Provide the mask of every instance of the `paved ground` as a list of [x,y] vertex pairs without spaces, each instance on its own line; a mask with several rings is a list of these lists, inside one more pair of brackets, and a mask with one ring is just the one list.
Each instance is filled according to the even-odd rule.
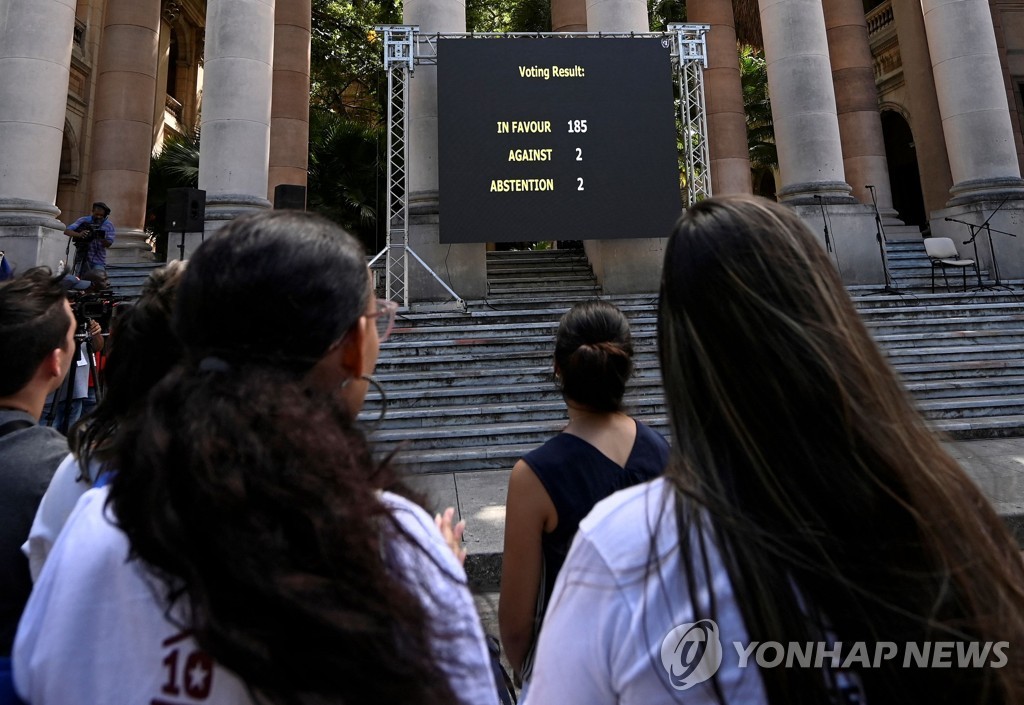
[[[496,590],[500,573],[500,560],[503,547],[504,516],[508,471],[484,471],[480,472],[437,474],[410,478],[412,485],[427,494],[436,510],[451,506],[457,507],[460,517],[466,520],[465,542],[468,553],[466,567],[475,588],[481,591]],[[1024,547],[1024,438],[948,442],[946,447],[976,482],[1014,532],[1020,544]]]

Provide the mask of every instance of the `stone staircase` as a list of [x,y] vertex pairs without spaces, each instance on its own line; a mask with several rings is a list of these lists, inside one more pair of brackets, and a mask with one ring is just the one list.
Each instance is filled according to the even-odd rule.
[[120,264],[107,264],[107,275],[114,293],[120,296],[138,297],[141,292],[142,287],[148,277],[154,269],[164,266],[164,263],[150,262],[136,262]]
[[[890,275],[894,287],[900,290],[931,292],[932,267],[925,251],[923,237],[912,240],[888,240],[886,249]],[[964,279],[961,272],[950,268],[946,273],[949,284],[949,289],[955,291],[964,289]],[[978,287],[978,273],[972,268],[967,268],[966,273],[966,289]],[[935,292],[946,291],[946,282],[940,269],[935,274]],[[972,248],[956,243],[962,257],[969,259],[974,257]],[[980,272],[983,282],[990,284],[988,271],[982,268]]]
[[[582,251],[487,253],[489,294],[486,300],[469,302],[465,312],[446,305],[416,306],[400,315],[391,339],[383,344],[375,377],[387,392],[387,412],[373,438],[386,449],[400,449],[407,471],[427,473],[510,468],[520,456],[560,430],[566,422],[564,405],[552,382],[553,338],[558,320],[573,302],[600,296],[600,291]],[[919,242],[895,242],[890,250],[894,270],[899,261],[902,296],[870,294],[879,287],[856,287],[851,290],[863,318],[934,428],[959,439],[1024,436],[1024,291],[946,292],[943,285],[930,294],[930,265]],[[633,327],[636,373],[626,392],[626,409],[656,429],[668,433],[656,353],[656,294],[607,297],[625,311]],[[378,394],[370,393],[364,419],[376,418],[380,410]]]

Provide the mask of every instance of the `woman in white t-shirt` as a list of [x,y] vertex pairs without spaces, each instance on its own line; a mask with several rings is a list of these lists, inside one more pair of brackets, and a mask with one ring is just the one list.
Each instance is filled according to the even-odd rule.
[[136,416],[144,407],[147,393],[182,357],[181,347],[171,327],[171,318],[175,290],[186,264],[177,260],[153,271],[148,277],[136,302],[129,305],[119,305],[111,321],[111,333],[106,364],[103,369],[104,394],[93,413],[72,429],[69,438],[72,451],[57,469],[37,510],[28,539],[21,549],[28,557],[32,579],[36,580],[56,539],[80,497],[94,485],[109,464],[113,438],[122,422]]
[[603,502],[582,522],[547,609],[527,701],[529,705],[705,703],[853,705],[888,703],[1024,703],[1024,567],[1013,539],[989,503],[926,426],[859,317],[826,252],[794,211],[752,196],[706,199],[686,212],[667,245],[659,309],[659,354],[674,447],[665,478],[618,493]]
[[396,306],[373,299],[362,247],[349,235],[322,217],[282,211],[238,218],[207,239],[192,258],[176,292],[174,328],[185,358],[158,383],[135,418],[120,423],[110,455],[111,483],[84,495],[50,554],[20,626],[14,652],[14,680],[19,694],[33,705],[93,703],[491,703],[497,700],[487,649],[462,567],[427,513],[401,496],[389,468],[376,464],[361,432],[353,426]]

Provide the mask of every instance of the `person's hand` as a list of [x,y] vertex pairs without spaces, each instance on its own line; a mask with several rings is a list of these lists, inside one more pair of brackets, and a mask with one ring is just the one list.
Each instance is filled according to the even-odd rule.
[[88,328],[88,332],[90,337],[102,336],[102,329],[99,323],[95,320],[90,320]]
[[464,520],[454,523],[455,508],[449,506],[442,514],[435,515],[435,523],[449,547],[453,552],[460,564],[464,563],[467,552],[462,546],[462,540],[466,524]]

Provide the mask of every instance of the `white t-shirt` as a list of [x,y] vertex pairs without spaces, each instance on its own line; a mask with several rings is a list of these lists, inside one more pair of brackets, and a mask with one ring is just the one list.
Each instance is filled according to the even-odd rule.
[[94,467],[88,480],[76,481],[80,474],[80,466],[74,454],[69,453],[54,474],[37,510],[27,541],[21,547],[22,552],[28,557],[31,576],[34,582],[38,579],[47,558],[61,530],[72,513],[78,501],[93,485],[98,469]]
[[[525,705],[601,705],[719,704],[709,680],[699,681],[700,667],[686,677],[685,655],[693,655],[700,639],[715,636],[721,645],[721,661],[716,674],[727,702],[755,705],[766,701],[759,673],[753,659],[742,669],[733,642],[749,643],[728,576],[712,543],[706,540],[708,563],[715,600],[715,629],[678,627],[695,623],[691,598],[681,559],[674,501],[664,478],[618,492],[598,504],[581,525],[555,586],[539,638],[538,651]],[[709,598],[704,570],[693,571],[702,614],[707,614]],[[700,661],[707,670],[713,665],[710,647]],[[670,683],[669,668],[674,670],[680,689]]]
[[[126,562],[129,545],[124,534],[112,524],[105,504],[109,490],[101,487],[84,494],[52,550],[20,622],[13,654],[15,688],[30,705],[174,703],[178,705],[235,705],[252,703],[246,688],[236,675],[214,662],[200,650],[192,637],[164,618],[163,607],[155,598],[149,575],[138,561]],[[419,548],[400,541],[396,556],[401,570],[419,592],[430,618],[443,622],[443,632],[454,635],[443,645],[434,644],[441,672],[448,675],[454,691],[467,703],[495,703],[497,698],[484,637],[462,569],[427,514],[416,505],[386,492],[381,497],[405,531],[419,543]]]

